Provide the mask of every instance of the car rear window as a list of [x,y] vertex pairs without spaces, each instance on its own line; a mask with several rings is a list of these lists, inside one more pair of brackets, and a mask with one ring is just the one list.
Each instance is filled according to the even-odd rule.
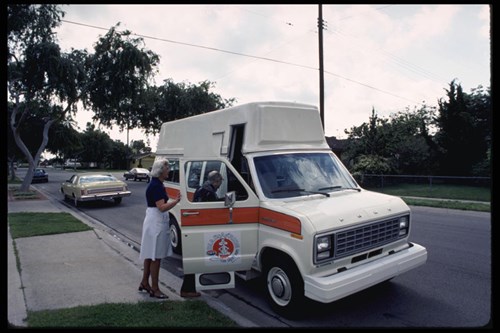
[[80,183],[103,182],[108,181],[114,181],[117,179],[113,176],[109,176],[103,175],[101,176],[89,176],[81,177],[80,179]]

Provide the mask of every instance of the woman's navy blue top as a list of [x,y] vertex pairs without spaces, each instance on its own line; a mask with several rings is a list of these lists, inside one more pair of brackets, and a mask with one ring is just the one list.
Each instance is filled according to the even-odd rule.
[[168,196],[165,190],[163,183],[160,179],[156,177],[152,177],[152,178],[146,190],[146,194],[147,206],[150,207],[156,207],[156,201],[163,199],[164,199],[166,203],[168,200]]

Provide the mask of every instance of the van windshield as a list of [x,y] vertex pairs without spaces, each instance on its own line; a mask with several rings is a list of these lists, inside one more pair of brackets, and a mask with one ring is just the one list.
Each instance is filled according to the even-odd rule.
[[255,157],[254,161],[260,185],[266,197],[271,198],[281,198],[294,197],[308,195],[315,193],[321,193],[326,195],[330,192],[347,189],[354,189],[359,190],[359,186],[334,154],[330,153],[319,153],[292,153]]

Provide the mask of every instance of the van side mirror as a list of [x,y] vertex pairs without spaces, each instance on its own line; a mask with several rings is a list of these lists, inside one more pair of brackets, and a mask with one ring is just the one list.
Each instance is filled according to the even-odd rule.
[[234,204],[236,200],[236,195],[235,191],[230,191],[225,194],[225,206],[228,207],[232,207]]
[[233,206],[236,200],[236,195],[235,191],[230,191],[225,194],[225,206],[228,207],[229,207],[229,222],[227,223],[231,224],[233,223],[232,216],[233,210]]

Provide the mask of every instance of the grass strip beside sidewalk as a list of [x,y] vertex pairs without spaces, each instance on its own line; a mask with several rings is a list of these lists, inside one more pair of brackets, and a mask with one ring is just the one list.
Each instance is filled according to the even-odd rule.
[[[80,306],[64,309],[36,311],[27,311],[27,327],[48,328],[73,327],[78,328],[97,328],[101,327],[118,328],[134,328],[181,327],[216,328],[239,327],[236,322],[212,308],[202,300],[188,300],[184,301],[140,302],[134,304],[124,303],[107,303],[90,306]],[[15,239],[19,238],[85,231],[93,229],[68,213],[62,212],[58,213],[54,212],[47,213],[39,212],[8,213],[8,221],[13,242],[18,271],[21,271],[22,263],[20,263],[15,244]]]

